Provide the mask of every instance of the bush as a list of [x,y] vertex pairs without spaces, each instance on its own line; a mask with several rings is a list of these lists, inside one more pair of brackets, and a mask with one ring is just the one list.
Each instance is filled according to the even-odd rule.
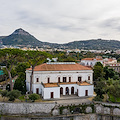
[[39,95],[34,93],[35,94],[30,94],[29,97],[29,99],[33,101],[33,102],[38,99],[40,99],[40,96]]
[[8,91],[6,90],[2,91],[0,93],[3,98],[3,102],[6,96],[7,98],[7,95]]
[[101,100],[105,97],[103,95],[102,99],[99,94],[98,96],[94,96],[96,97],[92,100],[97,101],[103,101]]
[[9,101],[13,101],[21,95],[21,92],[17,90],[13,90],[13,91],[8,92],[7,96],[9,99]]

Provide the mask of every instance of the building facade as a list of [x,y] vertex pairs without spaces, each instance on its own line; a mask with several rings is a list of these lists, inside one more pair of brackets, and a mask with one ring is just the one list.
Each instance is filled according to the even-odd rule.
[[[43,98],[43,99],[60,98],[61,95],[69,95],[74,94],[80,97],[87,96],[93,96],[93,73],[92,69],[85,66],[83,66],[74,62],[49,62],[51,63],[46,63],[36,66],[34,70],[33,80],[32,87],[32,92],[34,93],[41,94]],[[27,91],[31,90],[30,89],[30,84],[31,68],[30,68],[26,70],[26,81]]]
[[103,59],[97,58],[85,58],[81,60],[81,64],[85,66],[89,66],[93,67],[97,62],[101,62],[102,65],[103,63]]

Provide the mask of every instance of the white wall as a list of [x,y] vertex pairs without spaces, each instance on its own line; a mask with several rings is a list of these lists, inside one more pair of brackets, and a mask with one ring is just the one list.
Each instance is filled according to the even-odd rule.
[[[79,71],[34,71],[33,82],[33,83],[37,84],[35,83],[42,83],[40,82],[47,83],[48,76],[50,78],[50,82],[57,83],[58,81],[58,77],[60,77],[60,81],[63,82],[63,77],[67,77],[67,82],[69,82],[69,77],[71,77],[71,82],[75,82],[78,81],[78,77],[80,76],[82,77],[82,81],[84,81],[88,80],[88,76],[90,76],[90,80],[88,82],[92,83],[93,75],[92,76],[93,72],[92,70],[83,70]],[[29,82],[30,74],[31,73],[28,73],[32,71],[26,71],[26,78],[27,82]],[[36,82],[36,78],[39,78],[39,82]]]
[[30,91],[30,83],[28,82],[26,82],[26,87],[27,91]]
[[[67,82],[69,82],[69,77],[71,77],[71,82],[76,82],[78,81],[78,77],[80,76],[82,77],[82,81],[86,81],[92,84],[93,82],[93,71],[91,70],[80,70],[78,71],[34,71],[33,80],[33,86],[32,84],[33,93],[36,93],[36,88],[39,88],[39,94],[43,94],[41,95],[44,96],[45,99],[49,99],[50,97],[50,91],[52,92],[56,92],[54,93],[55,97],[55,98],[59,98],[60,96],[60,89],[56,88],[55,87],[51,89],[52,88],[42,88],[41,82],[45,83],[49,82],[47,80],[48,76],[50,78],[50,82],[56,83],[58,82],[58,78],[59,76],[62,83],[63,81],[63,77],[67,77]],[[26,81],[27,91],[31,90],[29,88],[30,84],[29,86],[31,71],[26,70]],[[65,92],[65,88],[68,87],[69,87],[69,91],[70,90],[69,92],[71,93],[71,87],[73,86],[74,88],[74,92],[77,92],[77,87],[74,83],[74,85],[68,85],[69,84],[65,85],[59,85],[62,86],[64,88],[63,91],[64,95],[66,94]],[[36,78],[39,78],[39,82],[36,82]],[[88,76],[90,76],[90,80],[88,80]],[[47,94],[49,93],[49,95]],[[52,90],[54,91],[51,91]]]
[[36,93],[36,88],[39,88],[39,94],[43,93],[42,92],[42,85],[40,84],[32,84],[32,87],[33,93]]
[[43,88],[44,93],[43,94],[43,98],[46,99],[50,99],[51,97],[51,92],[55,93],[54,94],[53,98],[60,98],[60,88],[58,87],[53,87],[51,88]]
[[71,87],[74,87],[74,95],[76,91],[77,93],[77,84],[68,84],[66,85],[61,85],[59,86],[63,88],[63,95],[66,95],[66,87],[70,88],[69,89],[69,95],[71,95]]
[[86,67],[87,66],[94,66],[97,62],[101,62],[101,64],[103,64],[103,60],[81,60],[81,63],[84,63]]
[[79,93],[78,94],[79,97],[85,96],[85,90],[88,90],[88,96],[93,96],[93,88],[94,90],[93,85],[88,85],[90,86],[78,86]]

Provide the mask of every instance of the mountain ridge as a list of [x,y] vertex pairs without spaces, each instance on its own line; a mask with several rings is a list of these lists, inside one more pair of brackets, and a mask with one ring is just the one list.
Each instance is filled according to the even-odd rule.
[[20,28],[18,29],[17,29],[11,34],[7,36],[0,36],[0,40],[3,45],[20,45],[25,46],[30,45],[34,47],[36,46],[40,47],[44,47],[47,46],[45,47],[57,48],[61,48],[65,49],[64,48],[74,49],[78,48],[76,49],[94,49],[98,50],[109,49],[113,50],[115,49],[119,49],[120,47],[120,41],[116,40],[108,40],[98,39],[84,40],[74,41],[67,43],[62,44],[54,43],[47,42],[43,42],[37,39],[32,35],[26,31],[21,28]]

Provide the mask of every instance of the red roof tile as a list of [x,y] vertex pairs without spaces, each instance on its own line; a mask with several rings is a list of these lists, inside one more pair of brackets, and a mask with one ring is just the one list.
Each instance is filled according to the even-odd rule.
[[94,58],[85,58],[83,59],[81,60],[102,60],[104,59]]
[[[44,63],[44,64],[39,65],[35,67],[34,71],[68,71],[81,70],[93,70],[91,68],[84,66],[81,65],[77,63],[73,64],[48,64]],[[29,68],[26,70],[31,70],[31,68]]]
[[58,87],[58,84],[56,83],[43,83],[44,87]]

